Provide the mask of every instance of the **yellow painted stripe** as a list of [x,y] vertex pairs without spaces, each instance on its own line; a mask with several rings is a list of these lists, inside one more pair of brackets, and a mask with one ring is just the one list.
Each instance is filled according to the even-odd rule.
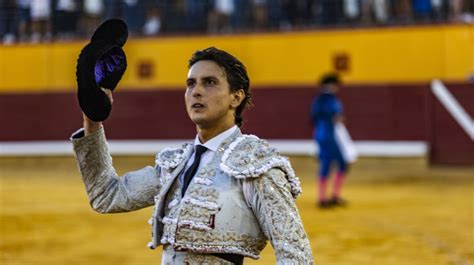
[[[438,26],[323,31],[265,34],[235,35],[230,36],[172,37],[148,39],[131,39],[126,45],[125,49],[128,59],[129,67],[120,85],[122,89],[130,89],[183,88],[187,70],[187,60],[194,51],[211,45],[226,50],[240,58],[248,67],[252,85],[259,86],[307,85],[313,84],[320,75],[333,69],[333,56],[343,53],[350,57],[349,71],[344,73],[343,78],[346,83],[417,82],[427,82],[434,78],[452,81],[465,80],[469,74],[474,74],[474,25],[448,25]],[[75,90],[75,66],[77,57],[85,42],[32,45],[0,46],[0,92],[34,92]],[[139,66],[145,62],[153,65],[153,75],[149,78],[142,78],[139,74]]]

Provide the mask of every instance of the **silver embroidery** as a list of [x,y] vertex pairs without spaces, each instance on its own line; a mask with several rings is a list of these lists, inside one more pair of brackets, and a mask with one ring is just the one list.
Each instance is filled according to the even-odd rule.
[[211,210],[217,210],[220,208],[218,204],[214,202],[210,201],[206,201],[190,197],[186,197],[181,201],[184,203],[189,203],[194,205],[197,206]]
[[215,202],[219,196],[219,192],[215,189],[211,187],[203,187],[199,186],[195,185],[197,186],[192,186],[189,191],[188,196],[189,197],[199,198],[201,200],[211,201]]
[[179,200],[176,198],[174,199],[169,203],[167,207],[168,207],[168,209],[174,208],[173,207],[178,205],[179,204]]
[[312,264],[313,262],[309,241],[307,237],[292,195],[289,191],[289,185],[284,176],[283,172],[277,169],[273,169],[261,177],[254,180],[255,191],[258,202],[255,202],[255,212],[266,235],[272,242],[277,258],[278,264],[288,264],[285,262],[290,261],[294,264]]
[[164,169],[170,169],[175,168],[187,158],[192,151],[192,146],[193,145],[185,143],[187,144],[183,144],[182,148],[166,148],[164,149],[156,155],[156,161],[155,161],[158,166]]
[[299,179],[295,175],[294,171],[291,166],[288,158],[281,156],[277,151],[277,150],[269,146],[267,142],[253,135],[243,135],[230,144],[229,148],[225,151],[221,161],[220,168],[226,173],[237,178],[256,178],[267,172],[272,168],[279,168],[286,173],[286,178],[290,185],[292,195],[296,198],[302,191]]
[[207,178],[198,177],[194,177],[194,182],[197,184],[205,185],[207,186],[211,186],[213,182],[213,181]]
[[210,224],[211,215],[215,214],[218,211],[212,211],[208,209],[192,207],[191,205],[186,205],[181,209],[180,216],[182,220],[187,220],[197,222]]
[[265,237],[254,238],[246,234],[240,234],[233,232],[198,231],[194,231],[187,233],[180,233],[175,244],[175,249],[183,251],[189,251],[205,253],[233,253],[243,255],[255,259],[259,258],[258,254],[265,247],[266,243]]

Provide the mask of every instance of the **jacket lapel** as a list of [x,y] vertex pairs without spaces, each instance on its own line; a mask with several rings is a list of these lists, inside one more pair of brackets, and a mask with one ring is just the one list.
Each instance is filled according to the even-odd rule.
[[156,202],[156,206],[155,206],[157,210],[155,214],[158,214],[154,217],[156,217],[161,220],[161,219],[163,215],[164,204],[168,193],[174,182],[184,168],[186,164],[192,153],[192,151],[193,145],[188,145],[188,146],[185,152],[186,152],[186,156],[180,164],[171,172],[171,176],[165,178],[166,180],[160,190],[157,196],[155,197],[157,198]]

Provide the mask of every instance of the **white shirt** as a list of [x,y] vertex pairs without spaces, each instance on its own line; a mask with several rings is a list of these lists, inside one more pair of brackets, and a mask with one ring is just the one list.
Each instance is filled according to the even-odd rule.
[[[197,134],[194,141],[194,146],[201,145],[207,148],[206,152],[203,153],[199,166],[197,170],[199,171],[202,167],[210,163],[218,149],[224,140],[231,136],[238,128],[236,124],[234,126],[209,140],[206,143],[202,144],[199,139]],[[193,153],[190,158],[187,162],[185,168],[182,172],[179,177],[182,184],[183,182],[184,172],[191,166],[194,161],[195,157],[195,153]]]

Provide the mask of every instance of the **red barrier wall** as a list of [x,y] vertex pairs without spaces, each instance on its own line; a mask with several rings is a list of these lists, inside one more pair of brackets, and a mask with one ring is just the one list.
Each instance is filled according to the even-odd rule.
[[[435,164],[466,165],[474,165],[474,142],[464,130],[460,126],[446,109],[432,93],[429,97],[429,121],[428,136],[430,144],[430,163]],[[461,85],[459,86],[449,86],[449,90],[455,98],[472,119],[474,116],[474,85]]]
[[[427,140],[427,97],[430,87],[426,85],[357,85],[347,86],[341,90],[340,95],[343,102],[347,119],[347,125],[354,139],[359,140]],[[183,91],[169,90],[155,90],[151,91],[120,91],[115,93],[112,116],[106,122],[106,128],[109,139],[173,139],[192,138],[195,132],[193,124],[188,120],[184,105]],[[82,125],[79,108],[74,93],[49,93],[43,94],[0,95],[0,123],[4,125],[0,133],[0,141],[39,140],[60,140],[67,139],[70,133]],[[253,89],[254,106],[245,113],[244,132],[258,135],[263,138],[284,139],[311,139],[312,133],[309,116],[310,105],[313,97],[317,92],[315,88],[307,87],[276,87]]]
[[[347,126],[354,140],[407,141],[427,141],[430,147],[430,160],[432,164],[474,165],[474,143],[444,107],[433,95],[428,84],[394,85],[353,85],[344,87],[339,94],[344,104]],[[189,121],[184,106],[183,90],[153,90],[151,91],[120,91],[115,93],[113,113],[105,123],[108,139],[191,139],[195,133],[194,125]],[[72,132],[81,127],[82,121],[81,113],[74,93],[50,93],[46,94],[0,94],[0,101],[0,141],[49,140],[66,140]],[[245,113],[244,132],[254,134],[266,139],[311,139],[312,133],[309,116],[310,103],[318,91],[311,87],[261,87],[253,91],[254,106]],[[474,84],[448,84],[447,87],[472,118],[474,115]]]

